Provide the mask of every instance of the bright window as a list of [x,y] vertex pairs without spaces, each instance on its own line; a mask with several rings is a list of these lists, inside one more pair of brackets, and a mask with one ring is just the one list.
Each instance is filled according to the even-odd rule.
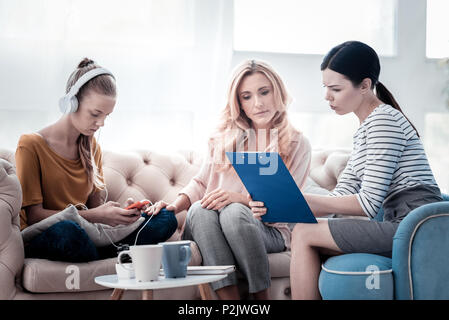
[[438,58],[449,57],[449,21],[448,17],[449,9],[449,0],[427,0],[427,47],[426,53],[428,58]]
[[447,124],[449,121],[449,113],[427,113],[425,117],[425,135],[424,144],[427,156],[428,156],[430,165],[436,180],[440,188],[443,193],[449,193],[449,172],[447,169],[449,166],[448,147],[447,143],[449,136],[449,128]]
[[26,0],[20,5],[13,1],[8,2],[0,0],[0,37],[15,39],[63,40],[71,42],[84,43],[119,44],[123,46],[132,45],[166,47],[186,47],[193,45],[194,7],[189,0],[135,0],[125,3],[119,0],[72,1],[68,0]]
[[369,44],[380,54],[386,56],[395,55],[396,25],[397,0],[316,0],[312,1],[284,0],[235,0],[234,5],[234,49],[238,51],[255,51],[308,54],[325,54],[331,47],[348,40],[358,40]]

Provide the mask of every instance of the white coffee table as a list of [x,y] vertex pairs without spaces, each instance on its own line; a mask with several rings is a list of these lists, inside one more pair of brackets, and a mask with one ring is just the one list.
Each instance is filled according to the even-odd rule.
[[100,285],[111,288],[115,288],[111,296],[111,300],[120,300],[122,297],[125,290],[142,290],[142,300],[153,300],[153,290],[158,289],[162,289],[198,285],[200,290],[201,298],[204,300],[208,300],[212,299],[209,283],[224,279],[228,274],[206,275],[189,275],[184,278],[166,278],[160,275],[157,281],[145,282],[137,282],[136,279],[118,279],[118,275],[115,274],[111,275],[107,275],[96,277],[95,282]]

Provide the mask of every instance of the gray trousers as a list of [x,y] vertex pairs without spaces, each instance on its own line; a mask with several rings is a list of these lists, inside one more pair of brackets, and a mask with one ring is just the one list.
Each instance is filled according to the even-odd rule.
[[[236,265],[237,269],[246,277],[250,294],[270,287],[271,280],[267,253],[271,253],[284,251],[285,245],[282,235],[276,228],[269,226],[254,218],[250,209],[245,205],[238,203],[232,203],[218,211],[202,208],[199,200],[191,206],[187,214],[185,231],[183,237],[195,241],[199,247],[203,260],[203,265]],[[210,284],[214,290],[237,284],[237,277],[235,271],[222,280]]]

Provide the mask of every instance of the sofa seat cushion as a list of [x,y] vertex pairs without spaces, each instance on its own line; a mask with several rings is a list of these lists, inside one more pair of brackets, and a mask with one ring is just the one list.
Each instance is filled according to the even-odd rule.
[[[83,263],[75,263],[55,261],[43,259],[26,258],[24,265],[22,279],[22,285],[24,289],[34,293],[49,293],[72,292],[81,292],[103,290],[108,289],[95,283],[94,279],[98,276],[116,273],[115,266],[117,259],[113,258]],[[202,261],[198,248],[195,242],[191,242],[192,256],[189,265],[200,265]]]
[[290,277],[290,262],[291,252],[289,251],[283,251],[285,252],[276,253],[272,253],[268,254],[270,273],[271,277],[274,278]]
[[22,284],[25,289],[31,292],[36,293],[76,292],[104,290],[105,288],[96,284],[94,278],[101,275],[111,274],[115,273],[115,268],[116,258],[94,261],[86,263],[72,263],[68,262],[52,261],[44,259],[25,259],[22,280]]
[[319,288],[323,299],[338,300],[361,300],[375,299],[388,300],[393,299],[393,280],[392,263],[391,259],[380,255],[360,253],[346,254],[329,258],[323,265],[319,280]]

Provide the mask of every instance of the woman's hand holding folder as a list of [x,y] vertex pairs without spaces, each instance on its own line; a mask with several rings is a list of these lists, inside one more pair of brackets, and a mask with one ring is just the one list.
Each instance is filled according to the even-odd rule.
[[247,199],[249,203],[249,208],[250,206],[252,213],[253,211],[253,217],[259,220],[262,220],[261,216],[263,216],[267,211],[266,207],[264,207],[264,203],[260,201],[253,201],[250,195],[249,196],[248,194]]

